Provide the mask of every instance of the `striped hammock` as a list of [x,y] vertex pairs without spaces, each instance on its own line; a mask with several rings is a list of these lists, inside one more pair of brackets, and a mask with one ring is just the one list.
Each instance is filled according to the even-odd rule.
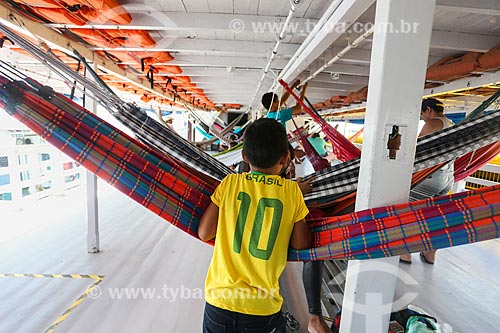
[[220,162],[227,166],[235,165],[236,164],[242,161],[242,155],[243,143],[239,143],[233,147],[224,151],[216,153],[212,156]]
[[39,95],[22,82],[10,83],[0,76],[0,93],[1,97],[0,106],[15,118],[22,122],[41,137],[103,180],[148,209],[189,234],[196,236],[198,222],[210,202],[209,197],[219,182],[197,171],[178,164],[174,159],[159,153],[117,129],[62,95],[50,92],[50,101]]
[[[199,219],[210,202],[209,197],[219,182],[205,174],[179,163],[173,158],[155,151],[110,125],[65,97],[44,87],[40,88],[0,76],[0,106],[56,147],[102,179],[150,210],[184,231],[196,237]],[[341,258],[366,259],[415,252],[426,249],[447,247],[499,237],[498,219],[500,211],[497,206],[500,199],[500,188],[495,187],[451,196],[364,211],[342,216],[313,221],[315,245],[308,251],[290,251],[289,260]]]
[[[414,173],[455,159],[489,145],[497,143],[500,139],[500,111],[496,111],[480,117],[434,133],[431,135],[419,138],[417,142],[414,169]],[[322,203],[334,201],[339,197],[356,190],[360,163],[360,159],[355,159],[348,162],[327,168],[315,173],[317,177],[313,182],[314,187],[312,192],[305,196],[306,201],[313,202],[317,201]]]
[[129,104],[117,109],[113,114],[120,122],[130,128],[136,135],[139,139],[149,147],[153,147],[165,155],[174,158],[179,163],[190,166],[192,169],[200,171],[218,180],[222,180],[227,174],[232,173],[230,169],[220,162],[214,159],[191,143],[178,135],[173,131],[157,122],[139,109]]

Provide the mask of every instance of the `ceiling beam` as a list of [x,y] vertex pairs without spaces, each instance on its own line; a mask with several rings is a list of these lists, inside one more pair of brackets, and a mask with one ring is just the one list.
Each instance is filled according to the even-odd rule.
[[[191,55],[196,55],[234,56],[267,57],[271,52],[276,43],[270,42],[263,42],[241,41],[232,40],[186,39],[177,39],[173,40],[169,38],[165,38],[158,41],[156,46],[153,48],[129,47],[119,47],[112,49],[118,51],[164,51],[176,53],[188,53]],[[299,44],[294,44],[284,43],[280,45],[280,55],[292,55],[299,46]],[[98,47],[94,47],[93,50],[109,50],[106,48]]]
[[450,31],[432,30],[430,48],[469,52],[469,51],[476,52],[486,52],[492,48],[499,44],[500,40],[498,36],[478,34]]
[[[251,33],[266,34],[272,37],[279,33],[287,16],[244,15],[213,13],[173,12],[152,11],[151,7],[138,8],[134,10],[129,10],[129,6],[125,4],[123,7],[135,16],[132,24],[123,26],[104,24],[90,24],[82,26],[58,24],[46,24],[49,26],[59,28],[84,28],[107,29],[132,29],[162,31],[185,31],[189,32],[197,30],[208,32],[234,32],[236,40],[239,33]],[[306,36],[318,21],[314,19],[293,17],[287,31],[289,35],[302,35]]]
[[[187,66],[183,68],[184,73],[179,75],[207,76],[218,75],[226,75],[230,76],[242,73],[258,73],[256,74],[259,78],[262,72],[261,68],[249,67],[244,67],[236,68],[234,73],[232,74],[227,73],[227,68],[208,68],[208,66],[205,68],[201,68]],[[337,73],[365,77],[369,77],[369,66],[356,65],[344,64],[334,64],[325,70],[323,74],[328,75],[331,73]],[[280,66],[274,66],[274,60],[273,62],[273,71],[279,70]],[[186,56],[179,56],[180,61]],[[221,57],[217,57],[214,59],[224,59]],[[257,58],[250,58],[253,59],[259,59]],[[179,63],[180,67],[182,65]]]
[[296,52],[282,73],[281,78],[287,82],[291,82],[328,48],[344,33],[339,29],[331,29],[335,26],[347,22],[356,22],[359,17],[376,1],[374,0],[345,0],[343,1],[333,1],[323,16],[316,25]]
[[[187,55],[177,54],[173,60],[164,65],[178,65],[184,67],[201,67],[205,66],[212,67],[225,67],[230,66],[235,67],[264,68],[267,64],[269,58],[263,57],[221,57],[223,56],[215,57],[211,57],[196,55]],[[278,54],[273,61],[272,66],[278,68],[282,68],[287,64],[288,60]]]
[[478,1],[462,0],[438,0],[436,4],[436,9],[448,10],[466,13],[472,13],[490,16],[500,16],[500,3],[496,0],[482,0]]
[[307,92],[307,97],[310,99],[316,99],[320,101],[323,101],[329,99],[334,96],[342,96],[346,95],[347,92],[342,90],[331,90],[327,91],[323,90],[324,91],[318,91],[312,90]]
[[492,84],[500,83],[500,71],[493,73],[485,73],[478,77],[468,77],[456,80],[438,87],[427,89],[424,90],[424,96],[428,97],[443,93],[457,91],[457,90],[472,89],[480,87],[485,85]]
[[[341,58],[342,60],[364,64],[369,64],[371,56],[371,49],[367,49],[353,48],[348,52]],[[324,60],[328,61],[335,56],[345,48],[342,47],[332,47],[334,48],[329,48],[323,53]]]
[[355,65],[353,65],[336,63],[326,69],[323,73],[327,73],[328,75],[331,73],[337,73],[351,75],[368,77],[369,75],[369,66]]
[[316,82],[331,83],[347,85],[359,85],[364,86],[368,85],[368,77],[359,77],[340,74],[338,78],[339,79],[332,79],[332,75],[329,73],[320,73],[312,80],[309,82]]
[[203,77],[212,76],[235,77],[241,76],[244,77],[250,76],[254,77],[259,78],[263,71],[259,68],[249,68],[251,69],[243,68],[238,68],[232,73],[228,73],[227,68],[214,68],[192,67],[183,68],[183,73],[175,75],[175,74],[168,76],[182,76],[186,75],[191,76],[198,76]]
[[[329,89],[330,90],[334,89],[355,91],[369,84],[367,79],[350,78],[340,79],[335,81],[331,79],[329,75],[323,75],[320,81],[316,78],[308,83],[309,88]],[[249,81],[256,81],[257,77],[219,77],[215,78],[211,77],[210,78],[204,77],[195,77],[191,76],[191,82],[196,84],[200,87],[204,87],[217,86],[225,84],[233,85],[235,87],[242,87],[248,91],[248,87]]]
[[312,81],[312,80],[308,82],[307,91],[308,92],[319,90],[329,90],[350,91],[356,91],[364,87],[364,85],[350,85],[334,83],[318,82]]
[[[352,49],[342,56],[341,60],[343,61],[345,65],[349,66],[349,64],[369,65],[371,57],[371,49]],[[312,72],[315,71],[333,58],[341,52],[344,49],[340,47],[330,47],[316,60],[311,63],[308,69]]]
[[194,82],[198,85],[196,86],[204,89],[208,88],[211,89],[215,89],[219,88],[223,89],[226,88],[230,88],[234,90],[243,90],[248,91],[248,86],[249,82],[248,81],[238,80],[228,81],[230,80],[224,80],[214,79],[216,80],[212,80],[209,82]]

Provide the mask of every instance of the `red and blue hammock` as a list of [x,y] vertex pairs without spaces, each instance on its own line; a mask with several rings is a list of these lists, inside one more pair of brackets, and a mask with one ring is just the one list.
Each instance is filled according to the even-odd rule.
[[[199,220],[210,201],[209,197],[217,185],[218,181],[166,155],[159,153],[110,125],[65,97],[46,89],[39,90],[22,82],[15,82],[0,76],[0,105],[11,115],[22,122],[46,140],[102,179],[150,210],[174,225],[195,237]],[[358,259],[375,258],[460,245],[499,237],[500,199],[500,187],[489,187],[481,190],[410,203],[367,210],[351,214],[312,221],[315,243],[313,249],[301,251],[290,251],[289,260],[299,260],[339,258]]]

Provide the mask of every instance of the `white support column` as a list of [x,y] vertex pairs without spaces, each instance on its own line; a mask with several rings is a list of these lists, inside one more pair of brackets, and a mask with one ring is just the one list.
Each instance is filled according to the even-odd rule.
[[[87,204],[87,249],[88,253],[97,253],[100,251],[99,236],[98,203],[97,190],[97,176],[86,169],[86,182]],[[86,94],[86,99],[87,103],[86,108],[93,113],[97,113],[97,101],[93,98]],[[94,68],[96,71],[97,67],[94,61]]]
[[[375,30],[371,58],[370,75],[364,138],[356,204],[356,211],[388,204],[406,202],[408,198],[416,143],[419,114],[432,27],[435,0],[422,1],[406,0],[379,0],[376,7]],[[353,260],[349,261],[342,312],[341,333],[386,333],[388,329],[389,316],[393,306],[404,306],[403,302],[412,301],[406,297],[393,301],[398,271],[398,256],[376,260]],[[394,126],[398,126],[401,142],[394,159],[389,159],[388,140]],[[383,29],[391,25],[400,33],[390,33],[390,29]]]

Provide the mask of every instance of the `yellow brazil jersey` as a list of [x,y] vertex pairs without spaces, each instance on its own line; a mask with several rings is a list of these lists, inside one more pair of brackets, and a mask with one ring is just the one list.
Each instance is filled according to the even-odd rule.
[[285,267],[290,238],[294,224],[304,218],[309,213],[297,183],[282,178],[276,175],[266,175],[258,173],[244,173],[227,176],[217,188],[211,198],[214,204],[220,208],[213,257],[208,272],[205,284],[205,298],[208,303],[214,306],[236,312],[254,315],[271,315],[281,310],[282,298],[279,292],[278,279]]

